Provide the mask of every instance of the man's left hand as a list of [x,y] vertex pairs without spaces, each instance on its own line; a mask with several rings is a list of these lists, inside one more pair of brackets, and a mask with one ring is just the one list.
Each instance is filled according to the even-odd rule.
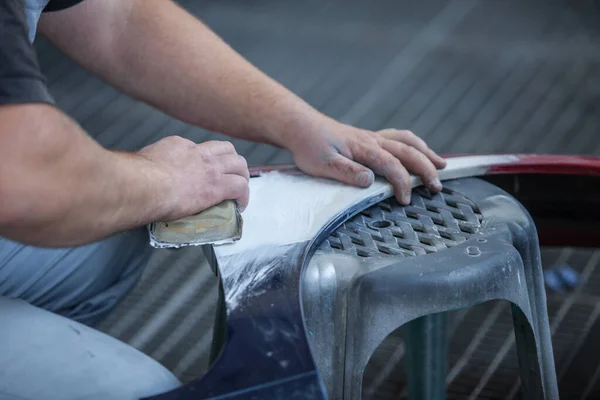
[[446,161],[429,148],[425,142],[410,131],[405,130],[387,129],[376,132],[361,129],[332,121],[323,128],[304,134],[286,146],[292,153],[296,164],[303,172],[315,176],[334,179],[360,187],[368,187],[374,182],[374,173],[384,177],[393,185],[396,198],[403,204],[410,203],[412,187],[410,173],[420,176],[426,187],[434,193],[443,189],[436,170],[446,167]]

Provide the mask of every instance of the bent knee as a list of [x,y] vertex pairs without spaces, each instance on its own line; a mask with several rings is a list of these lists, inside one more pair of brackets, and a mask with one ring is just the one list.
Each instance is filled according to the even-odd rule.
[[130,346],[94,329],[63,317],[32,306],[23,301],[0,297],[0,365],[4,365],[2,373],[2,391],[18,398],[42,398],[50,400],[88,399],[92,400],[137,399],[153,396],[172,390],[180,385],[179,380],[161,364]]

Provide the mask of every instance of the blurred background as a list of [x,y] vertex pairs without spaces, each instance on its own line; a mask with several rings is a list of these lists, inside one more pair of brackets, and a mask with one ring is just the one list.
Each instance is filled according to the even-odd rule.
[[[202,19],[242,55],[324,113],[348,123],[375,130],[389,127],[411,129],[441,153],[501,153],[508,152],[600,154],[600,3],[590,0],[472,0],[370,1],[182,0],[181,5]],[[100,328],[161,361],[186,382],[200,375],[207,367],[217,293],[216,280],[198,249],[157,251],[140,284]],[[60,106],[107,147],[134,150],[168,135],[180,135],[196,141],[227,137],[188,126],[121,94],[72,63],[40,37],[35,44],[44,73]],[[544,267],[570,265],[579,275],[579,283],[572,288],[548,288],[548,302],[562,399],[600,399],[600,287],[599,250],[544,249]],[[449,399],[518,399],[518,369],[509,306],[492,303],[457,312],[452,318]],[[379,348],[365,373],[364,399],[396,399],[404,397],[401,336],[393,333]],[[238,152],[246,157],[251,166],[290,162],[289,153],[269,146],[233,139]]]

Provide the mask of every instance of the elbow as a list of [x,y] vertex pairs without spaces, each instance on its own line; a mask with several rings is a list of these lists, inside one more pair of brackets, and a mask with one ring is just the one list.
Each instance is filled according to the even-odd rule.
[[32,212],[33,210],[42,207],[44,200],[39,197],[32,201],[32,196],[22,196],[22,187],[19,185],[6,185],[0,182],[0,237],[28,245],[37,246],[46,246],[52,242],[47,239],[52,237],[47,235],[48,227],[53,226],[43,213]]
[[53,192],[47,189],[53,187],[46,182],[47,176],[40,176],[36,173],[36,169],[29,168],[26,163],[21,164],[14,160],[9,162],[0,159],[0,236],[10,237],[7,233],[29,228],[37,222],[46,219],[48,209],[53,210]]
[[0,180],[0,235],[12,227],[18,226],[20,221],[23,221],[24,217],[24,210],[23,203],[16,200],[15,197],[15,189],[18,190],[16,187]]
[[13,240],[19,240],[24,235],[36,235],[38,230],[48,226],[53,221],[67,212],[68,208],[61,202],[68,195],[57,189],[57,182],[67,169],[61,162],[69,157],[77,144],[89,139],[83,135],[78,134],[74,124],[66,117],[52,106],[33,104],[26,105],[0,106],[0,236]]
[[65,152],[74,141],[73,129],[67,118],[63,117],[62,113],[51,106],[38,104],[27,104],[23,105],[0,106],[0,227],[17,224],[41,206],[47,206],[52,187],[49,177],[53,170],[53,166],[57,161],[66,157]]

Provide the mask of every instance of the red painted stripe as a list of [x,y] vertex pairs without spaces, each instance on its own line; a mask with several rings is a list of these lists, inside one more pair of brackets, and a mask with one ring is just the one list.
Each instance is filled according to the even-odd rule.
[[515,163],[495,165],[489,169],[488,173],[500,174],[512,173],[523,174],[527,173],[540,174],[554,174],[575,175],[600,176],[600,157],[579,156],[565,155],[516,155],[520,158]]

